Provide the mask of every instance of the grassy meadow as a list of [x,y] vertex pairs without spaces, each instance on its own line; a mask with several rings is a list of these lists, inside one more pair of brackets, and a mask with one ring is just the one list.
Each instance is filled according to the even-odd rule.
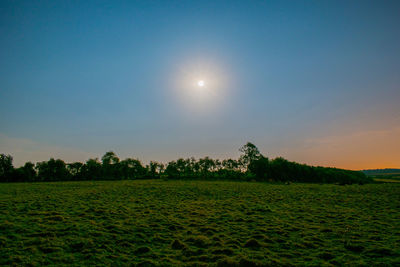
[[400,173],[392,173],[391,174],[387,174],[375,175],[371,177],[377,182],[385,182],[400,183]]
[[246,182],[226,182],[138,180],[134,181],[115,181],[0,184],[0,265],[111,265],[174,266],[179,265],[196,266],[209,265],[232,266],[295,265],[400,265],[400,184],[335,185],[327,184],[277,184]]

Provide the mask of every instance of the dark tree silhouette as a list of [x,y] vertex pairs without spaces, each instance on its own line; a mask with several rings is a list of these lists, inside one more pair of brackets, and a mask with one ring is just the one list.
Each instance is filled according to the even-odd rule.
[[118,178],[119,164],[119,159],[114,152],[110,151],[108,152],[107,152],[103,155],[102,160],[103,178],[109,179],[121,179],[119,178]]
[[161,163],[154,161],[150,161],[150,163],[148,167],[148,171],[149,177],[155,177],[159,178],[162,173],[164,169],[164,165]]
[[77,162],[66,164],[61,160],[52,159],[35,164],[28,162],[22,167],[14,169],[11,155],[0,154],[0,182],[42,181],[79,180],[105,180],[128,179],[158,178],[179,179],[217,179],[266,181],[285,182],[289,181],[298,182],[331,183],[345,184],[369,182],[373,179],[366,177],[365,173],[334,168],[316,167],[289,161],[280,157],[271,160],[261,154],[257,147],[250,142],[240,148],[241,155],[238,160],[230,159],[219,160],[206,157],[197,160],[193,157],[185,159],[180,158],[175,161],[171,161],[165,166],[161,163],[151,161],[149,165],[145,166],[137,159],[128,158],[121,161],[114,152],[110,151],[104,154],[100,163],[97,158],[88,160],[84,163]]
[[146,168],[144,167],[143,166],[139,160],[135,159],[128,158],[120,162],[120,172],[122,177],[120,178],[126,179],[143,178],[146,172]]
[[269,172],[270,171],[269,164],[269,159],[261,155],[256,159],[251,161],[248,167],[249,172],[250,172],[255,175],[257,180],[263,181],[268,180]]
[[0,180],[4,182],[9,181],[11,175],[13,171],[13,166],[12,162],[13,160],[12,156],[3,154],[0,154]]
[[244,168],[247,169],[250,163],[260,158],[261,156],[261,154],[258,149],[255,145],[249,142],[248,143],[240,148],[239,151],[243,153],[240,157],[239,160],[239,161]]
[[75,162],[73,163],[67,164],[67,169],[72,177],[73,177],[73,180],[79,180],[83,179],[82,172],[82,170],[84,166],[84,164],[80,162]]
[[47,181],[68,180],[70,177],[68,170],[67,170],[65,162],[59,159],[56,160],[52,158],[48,161],[44,161],[36,164],[36,168],[38,172],[38,176],[40,180]]
[[83,167],[82,165],[81,174],[82,172],[82,177],[86,180],[96,180],[104,178],[102,176],[102,174],[103,172],[101,163],[99,162],[97,158],[93,159],[89,159]]

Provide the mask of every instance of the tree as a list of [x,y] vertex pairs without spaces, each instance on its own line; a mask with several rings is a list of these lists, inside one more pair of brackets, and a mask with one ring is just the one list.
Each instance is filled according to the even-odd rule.
[[293,171],[294,167],[294,164],[285,159],[281,157],[276,158],[270,162],[271,175],[275,180],[282,181],[287,181],[291,180],[292,181],[297,178],[299,177],[299,173],[297,173]]
[[25,165],[16,169],[14,169],[12,175],[10,175],[10,178],[12,178],[12,182],[32,182],[36,180],[36,172],[34,168],[35,166],[34,164],[30,162],[26,162]]
[[249,171],[256,176],[256,179],[260,181],[264,181],[267,180],[269,168],[269,159],[261,155],[258,159],[254,160],[251,161],[248,167]]
[[237,160],[230,159],[226,159],[222,161],[222,168],[224,168],[224,169],[232,171],[240,169],[239,168],[239,164]]
[[239,151],[243,153],[240,157],[239,160],[243,167],[247,170],[250,163],[253,161],[257,160],[262,156],[257,147],[253,144],[249,142],[248,143],[240,148]]
[[198,160],[200,173],[204,178],[211,176],[211,172],[213,171],[215,167],[215,163],[214,160],[208,157],[204,157],[206,158],[201,158]]
[[120,160],[119,159],[114,152],[110,151],[108,152],[106,152],[102,158],[103,170],[103,176],[108,179],[118,179],[119,174],[118,171],[118,164]]
[[240,179],[265,181],[270,180],[285,182],[285,181],[323,183],[335,183],[344,184],[372,182],[372,178],[367,177],[365,173],[334,168],[316,167],[289,161],[280,157],[270,160],[262,155],[255,145],[249,142],[239,149],[242,154],[238,160],[226,159],[222,161],[205,157],[198,160],[194,158],[182,158],[168,163],[165,170],[163,164],[153,161],[145,168],[138,159],[127,158],[121,161],[112,150],[104,154],[100,162],[97,158],[88,160],[85,164],[78,162],[67,164],[61,160],[52,158],[48,161],[38,162],[35,167],[33,163],[28,162],[22,167],[14,169],[11,155],[0,154],[0,181],[5,182],[74,180],[121,179],[153,178],[166,176],[170,178],[181,179],[190,179],[194,178],[203,179]]
[[167,165],[167,166],[164,173],[169,177],[167,178],[179,178],[180,174],[177,168],[177,166],[176,161],[170,161]]
[[82,169],[84,165],[83,163],[79,162],[75,162],[73,163],[67,164],[67,169],[74,180],[78,180],[82,179]]
[[98,158],[94,158],[96,159],[91,159],[87,160],[84,166],[83,165],[81,171],[82,173],[82,177],[86,180],[94,180],[103,178],[102,175],[102,166],[100,162],[99,163]]
[[36,168],[38,171],[38,177],[43,181],[51,181],[66,180],[70,179],[68,170],[67,170],[65,162],[59,159],[56,160],[52,158],[50,160],[46,162],[47,161],[40,162],[36,164]]
[[3,182],[7,181],[11,178],[10,176],[12,173],[14,169],[12,162],[13,160],[12,156],[3,154],[0,154],[0,181],[4,181]]
[[36,180],[36,176],[37,174],[35,169],[35,165],[31,162],[26,162],[23,167],[20,168],[18,168],[22,170],[23,176],[21,179],[23,181],[34,181]]
[[105,153],[102,158],[102,164],[105,165],[110,165],[119,163],[120,160],[119,159],[113,151],[109,151]]
[[161,163],[154,161],[150,161],[148,172],[149,172],[148,174],[150,177],[151,178],[159,177],[164,167],[165,166]]
[[120,162],[119,167],[120,165],[120,175],[125,179],[129,179],[140,178],[144,176],[146,171],[146,170],[138,159],[134,159],[128,158]]

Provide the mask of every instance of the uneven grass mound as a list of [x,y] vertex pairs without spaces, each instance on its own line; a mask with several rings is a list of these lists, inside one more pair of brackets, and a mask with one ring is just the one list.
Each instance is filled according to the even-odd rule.
[[340,186],[336,185],[300,184],[283,185],[260,183],[233,182],[173,181],[146,180],[140,181],[36,183],[0,184],[0,265],[66,265],[71,266],[99,265],[122,266],[236,266],[349,265],[400,266],[400,184],[377,184]]

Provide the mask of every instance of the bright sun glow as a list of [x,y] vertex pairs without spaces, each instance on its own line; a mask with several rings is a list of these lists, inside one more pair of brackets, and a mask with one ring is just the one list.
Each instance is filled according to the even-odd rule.
[[219,64],[212,60],[196,59],[191,58],[187,63],[183,62],[178,68],[172,80],[172,88],[177,99],[186,111],[191,111],[191,116],[194,112],[199,114],[204,113],[216,112],[217,109],[221,109],[224,105],[229,96],[228,91],[229,85],[226,67]]

